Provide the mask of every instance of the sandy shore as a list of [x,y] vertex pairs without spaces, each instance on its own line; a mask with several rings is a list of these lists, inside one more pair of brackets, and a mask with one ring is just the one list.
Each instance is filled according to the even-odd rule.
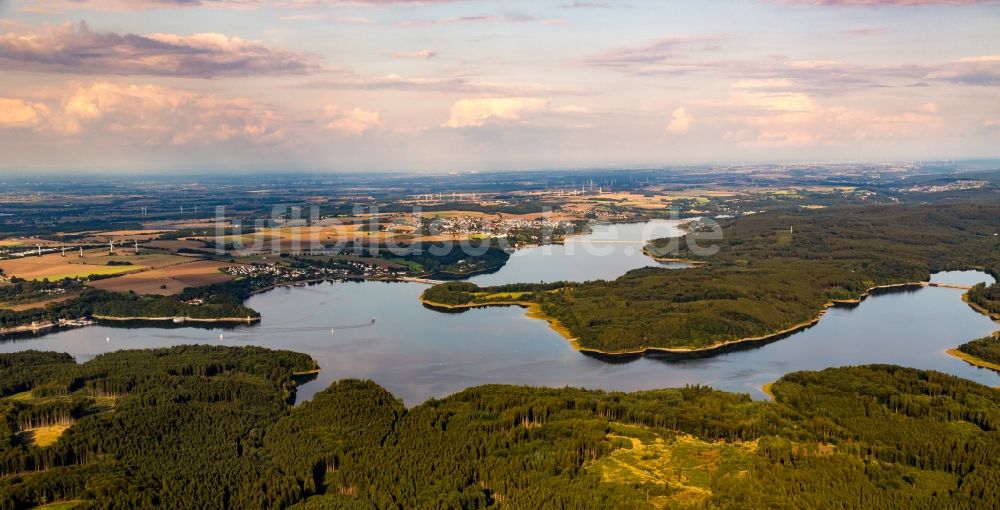
[[773,401],[777,400],[772,390],[773,383],[766,383],[761,387],[761,391],[771,399]]
[[994,370],[1000,372],[1000,365],[983,360],[960,351],[957,348],[947,349],[946,353],[951,356],[964,361],[970,364],[981,367]]

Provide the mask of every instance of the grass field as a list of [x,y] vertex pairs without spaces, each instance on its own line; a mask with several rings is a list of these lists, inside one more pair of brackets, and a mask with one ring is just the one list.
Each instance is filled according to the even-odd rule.
[[55,502],[35,507],[29,510],[70,510],[77,507],[86,501],[80,500],[71,500],[69,501],[65,501]]
[[28,442],[36,445],[40,447],[46,447],[55,443],[59,438],[71,425],[52,425],[54,426],[44,427],[28,430],[21,433],[22,437]]
[[492,300],[502,299],[511,300],[517,300],[523,297],[523,296],[529,292],[499,292],[495,293],[475,293],[475,295],[479,296],[485,299]]
[[609,455],[587,466],[588,471],[599,475],[603,481],[624,484],[645,483],[666,484],[671,488],[669,496],[654,497],[650,502],[659,508],[669,508],[700,505],[711,496],[711,485],[713,477],[722,474],[739,477],[744,476],[750,465],[750,456],[756,451],[757,443],[743,443],[707,442],[685,434],[669,437],[663,437],[647,428],[622,424],[612,424],[612,430],[608,437],[618,448]]
[[[71,264],[67,266],[58,266],[53,269],[53,273],[47,273],[37,276],[31,279],[39,280],[47,278],[51,281],[56,281],[68,278],[86,278],[93,275],[112,275],[123,274],[141,270],[146,268],[143,266],[101,266],[82,264]],[[58,271],[68,271],[66,272],[56,272]]]

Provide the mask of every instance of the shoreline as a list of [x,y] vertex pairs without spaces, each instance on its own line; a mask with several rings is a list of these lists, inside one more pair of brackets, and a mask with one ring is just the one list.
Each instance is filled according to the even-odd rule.
[[523,301],[501,301],[486,303],[472,303],[453,305],[444,304],[428,301],[421,295],[418,299],[422,305],[426,306],[433,309],[436,308],[444,310],[466,310],[480,308],[486,308],[494,306],[506,307],[507,306],[517,306],[525,309],[525,315],[532,319],[543,320],[547,322],[550,328],[559,334],[576,350],[583,350],[579,345],[577,338],[573,337],[571,332],[556,319],[545,314],[538,303]]
[[1000,364],[989,362],[963,352],[958,350],[958,348],[952,348],[945,351],[948,355],[954,358],[959,359],[974,366],[975,366],[1000,372]]
[[666,263],[681,263],[689,265],[693,267],[698,266],[705,265],[707,262],[699,260],[688,259],[672,257],[664,257],[653,255],[647,250],[648,244],[641,249],[643,254],[657,262]]
[[1000,314],[993,313],[986,309],[976,303],[972,302],[968,299],[968,293],[963,293],[962,297],[962,301],[972,308],[974,310],[996,321],[1000,321]]
[[21,333],[35,333],[56,328],[57,324],[49,322],[38,324],[32,324],[0,329],[0,336],[9,335],[15,335]]
[[748,337],[714,343],[703,347],[657,347],[653,346],[621,351],[608,351],[579,345],[579,341],[556,319],[544,314],[537,303],[520,301],[506,301],[486,303],[473,303],[450,305],[432,302],[420,297],[420,302],[428,307],[454,310],[478,308],[493,306],[518,306],[529,309],[529,317],[545,320],[570,343],[572,347],[581,353],[612,357],[625,357],[659,353],[680,355],[706,353],[723,350],[731,346],[771,341],[811,327],[818,323],[831,307],[839,305],[851,305],[860,303],[878,289],[895,288],[920,287],[930,286],[930,282],[908,282],[906,283],[880,285],[869,288],[857,298],[849,299],[831,300],[824,304],[821,309],[813,319],[795,324],[782,330],[754,337]]
[[759,388],[763,393],[769,397],[771,401],[776,401],[776,397],[772,390],[773,384],[775,383],[766,383]]
[[261,321],[261,316],[254,317],[238,318],[202,318],[180,317],[121,317],[113,316],[93,315],[92,318],[97,320],[112,321],[163,321],[186,322],[221,323],[252,323]]
[[40,323],[34,322],[30,324],[5,328],[0,328],[0,337],[8,335],[14,336],[27,333],[32,334],[37,334],[60,328],[68,328],[83,327],[95,324],[95,322],[86,318],[78,319],[61,319],[56,322],[48,321]]

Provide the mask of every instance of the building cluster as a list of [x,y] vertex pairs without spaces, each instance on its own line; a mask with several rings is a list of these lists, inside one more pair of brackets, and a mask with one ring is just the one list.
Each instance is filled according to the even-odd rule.
[[406,270],[353,260],[332,260],[334,261],[306,265],[258,264],[234,266],[222,270],[235,277],[258,278],[265,278],[275,281],[297,281],[328,278],[351,277],[378,278],[388,278],[406,276]]
[[574,227],[574,223],[567,221],[555,221],[542,218],[531,219],[505,218],[490,219],[472,216],[455,216],[457,217],[439,218],[425,220],[425,231],[434,234],[448,234],[460,236],[504,237],[514,234],[529,232],[562,232],[571,231]]
[[931,193],[935,193],[951,191],[959,191],[975,189],[980,189],[987,185],[987,181],[977,180],[961,180],[945,184],[923,185],[918,185],[900,190],[906,192]]

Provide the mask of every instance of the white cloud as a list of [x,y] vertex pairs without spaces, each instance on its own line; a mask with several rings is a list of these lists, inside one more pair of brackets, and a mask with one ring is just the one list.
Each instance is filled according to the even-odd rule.
[[382,121],[379,113],[364,110],[356,107],[348,111],[340,111],[336,106],[328,106],[326,109],[327,114],[332,117],[327,126],[328,128],[352,135],[361,135],[366,131],[382,125]]
[[4,98],[0,98],[0,129],[14,129],[33,128],[39,126],[50,114],[49,110],[44,104],[29,102],[17,99]]
[[683,135],[688,132],[694,119],[691,115],[687,113],[685,108],[682,105],[674,110],[668,123],[666,130],[668,134],[675,135]]
[[931,134],[943,127],[943,120],[935,103],[925,103],[904,111],[890,112],[856,109],[839,106],[826,106],[801,93],[773,94],[751,94],[741,93],[731,96],[731,108],[736,112],[728,118],[732,128],[724,133],[724,139],[742,146],[774,147],[789,146],[814,146],[873,140],[891,141],[916,138]]
[[398,52],[392,55],[395,57],[402,59],[421,59],[426,60],[434,57],[438,54],[432,50],[423,49],[423,50],[408,52]]
[[152,85],[122,84],[101,81],[88,84],[72,84],[67,88],[56,92],[42,102],[34,103],[19,99],[0,99],[0,128],[34,128],[40,137],[46,134],[61,139],[81,140],[92,137],[113,141],[117,144],[171,145],[206,145],[219,142],[242,141],[258,144],[274,143],[284,138],[284,121],[269,108],[244,98],[231,99],[204,93]]
[[449,120],[442,126],[450,128],[455,128],[475,126],[482,126],[492,119],[515,121],[522,120],[525,114],[542,111],[547,108],[548,101],[540,98],[516,97],[463,99],[456,102],[451,106]]
[[762,92],[741,92],[734,92],[731,96],[731,101],[737,106],[749,106],[756,109],[781,112],[809,112],[815,109],[812,99],[809,95],[803,93],[793,92],[770,93]]

